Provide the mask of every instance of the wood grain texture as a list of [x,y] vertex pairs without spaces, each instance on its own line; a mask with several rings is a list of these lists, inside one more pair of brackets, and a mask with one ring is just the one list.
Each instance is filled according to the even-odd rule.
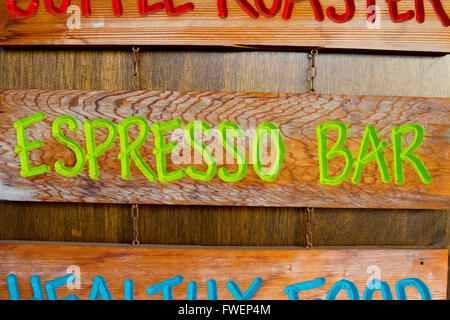
[[133,75],[133,63],[131,50],[118,49],[114,51],[81,49],[73,48],[69,50],[44,48],[28,51],[25,56],[22,49],[9,49],[0,49],[0,64],[5,72],[0,73],[1,88],[43,89],[47,88],[60,89],[96,89],[125,90],[132,89]]
[[313,240],[316,246],[325,246],[331,244],[338,246],[373,245],[381,246],[394,245],[410,246],[419,245],[427,246],[446,247],[446,231],[442,228],[446,225],[445,221],[448,215],[448,210],[398,210],[364,209],[357,212],[351,209],[315,209],[312,226]]
[[316,57],[317,69],[317,75],[315,82],[317,92],[331,94],[338,94],[343,93],[350,94],[402,96],[439,97],[450,98],[450,55],[437,57],[425,56],[349,54],[339,54],[321,53]]
[[[139,70],[138,89],[147,90],[257,92],[308,93],[307,72],[308,62],[306,52],[232,50],[228,51],[212,50],[164,50],[141,47],[139,55]],[[433,97],[450,98],[450,55],[436,56],[380,55],[370,54],[333,54],[320,52],[316,58],[317,64],[317,75],[315,82],[317,92],[324,94],[342,94]],[[127,90],[132,88],[133,63],[131,50],[119,49],[58,49],[36,48],[29,50],[7,48],[0,51],[0,63],[7,71],[0,74],[1,88],[22,89],[86,89]]]
[[[2,187],[0,197],[6,200],[133,203],[271,206],[290,206],[388,208],[449,208],[450,187],[448,177],[449,164],[445,155],[448,144],[447,125],[450,119],[448,99],[402,98],[391,97],[271,94],[196,92],[187,93],[135,91],[51,91],[47,90],[23,91],[5,90],[0,94],[1,148],[1,159],[4,165],[1,174]],[[16,142],[13,121],[33,114],[39,111],[45,112],[48,118],[27,131],[31,140],[40,139],[44,144],[43,148],[29,154],[34,166],[43,163],[52,166],[54,161],[60,160],[67,164],[73,163],[74,159],[71,151],[52,140],[49,122],[61,115],[70,114],[80,121],[105,118],[117,123],[130,115],[141,115],[151,123],[181,118],[185,124],[194,120],[204,120],[215,128],[223,121],[235,121],[245,131],[254,129],[264,121],[278,124],[287,150],[281,173],[273,183],[266,183],[250,170],[244,179],[235,183],[227,183],[215,178],[209,183],[186,178],[169,183],[151,183],[135,168],[132,179],[125,181],[120,178],[120,161],[115,157],[119,152],[118,143],[98,159],[101,176],[98,180],[89,179],[86,172],[72,179],[62,177],[53,172],[27,179],[18,174],[20,167],[18,158],[13,151]],[[408,123],[420,123],[428,133],[419,153],[434,181],[428,185],[423,184],[411,166],[405,166],[405,184],[399,185],[382,183],[374,161],[365,168],[361,183],[354,185],[348,182],[338,186],[319,186],[317,148],[315,129],[318,124],[337,120],[350,124],[353,135],[348,138],[347,147],[356,155],[365,126],[372,124],[389,140],[390,128]],[[152,136],[138,151],[156,173],[156,165],[152,152],[154,145]],[[168,156],[168,172],[194,164],[190,153],[188,163],[178,164]],[[337,160],[330,163],[330,177],[341,173],[343,162]],[[216,148],[214,153],[219,165],[234,169],[220,160],[225,158],[221,147],[219,154]],[[75,134],[77,141],[82,142],[85,135],[80,131]],[[241,144],[249,159],[250,144]],[[392,157],[385,151],[388,164],[392,169]],[[206,165],[195,165],[200,170],[205,170]]]
[[[446,234],[447,236],[447,248],[450,248],[450,214],[447,214]],[[450,293],[450,282],[448,277],[447,280],[447,293]],[[447,265],[450,265],[450,252],[449,254],[448,260],[449,264]],[[448,271],[448,276],[450,276],[450,268]],[[448,295],[447,298],[448,300]]]
[[[8,292],[5,279],[8,274],[13,273],[17,276],[22,300],[32,298],[29,280],[30,275],[38,274],[43,284],[50,280],[65,275],[68,266],[79,266],[81,274],[81,288],[72,290],[62,286],[56,290],[59,298],[75,293],[81,299],[87,299],[95,276],[104,276],[113,299],[123,299],[123,282],[127,279],[134,280],[135,299],[161,299],[161,294],[147,295],[145,288],[180,274],[185,280],[173,289],[174,299],[186,299],[187,283],[195,280],[198,284],[198,299],[207,299],[206,282],[210,279],[216,279],[219,299],[234,299],[226,286],[227,281],[235,281],[244,292],[256,277],[262,277],[264,281],[252,299],[276,299],[281,300],[289,298],[283,291],[286,286],[322,277],[326,278],[326,284],[317,289],[305,291],[299,294],[302,300],[318,298],[324,299],[334,283],[343,278],[355,283],[361,297],[367,284],[368,275],[366,270],[368,266],[378,266],[381,272],[381,279],[389,284],[396,300],[395,283],[401,279],[415,277],[425,282],[430,289],[433,299],[445,299],[447,278],[447,250],[408,250],[404,249],[350,250],[305,250],[293,249],[289,250],[247,249],[190,249],[181,247],[175,248],[142,248],[136,249],[112,247],[0,244],[0,249],[5,255],[0,256],[0,299],[8,299]],[[408,299],[421,299],[416,289],[407,288]],[[341,292],[336,299],[348,299],[345,293]],[[374,299],[381,299],[378,291]]]
[[191,91],[193,87],[197,91],[259,92],[302,93],[308,92],[307,71],[307,54],[302,52],[253,51],[237,50],[222,51],[218,50],[166,50],[141,48],[139,56],[139,89],[145,90],[149,89],[163,91],[169,90],[174,91]]
[[[184,90],[279,92],[307,93],[306,76],[306,54],[301,52],[241,51],[156,49],[140,47],[140,89],[153,90]],[[304,246],[306,219],[303,208],[285,208],[140,205],[140,230],[141,243],[207,245]],[[0,87],[22,89],[48,88],[55,89],[120,89],[127,90],[132,88],[132,50],[106,49],[30,48],[0,50]],[[450,88],[444,71],[450,68],[449,56],[437,57],[394,55],[354,54],[324,54],[320,52],[318,58],[317,91],[321,93],[344,94],[422,96],[450,98]],[[133,237],[129,205],[65,203],[39,203],[0,201],[0,237],[5,240],[68,241],[130,243]],[[337,245],[408,245],[447,247],[449,234],[446,230],[449,210],[341,209],[316,209],[313,220],[313,244],[330,246]],[[289,59],[293,60],[296,70],[285,63]],[[156,66],[162,61],[167,61],[166,68]],[[429,70],[439,70],[435,77]],[[207,69],[201,59],[207,59]],[[262,65],[260,61],[271,61]],[[356,77],[359,81],[350,81]]]
[[[1,3],[0,11],[1,45],[148,45],[228,46],[232,47],[255,46],[311,47],[341,49],[358,49],[408,51],[450,52],[450,29],[442,25],[429,2],[425,2],[426,19],[424,23],[417,23],[415,19],[401,23],[391,22],[387,3],[379,3],[377,19],[380,23],[380,27],[371,29],[367,25],[367,9],[365,1],[356,1],[356,12],[354,18],[345,23],[335,23],[326,16],[324,21],[316,21],[311,5],[308,1],[296,2],[291,19],[287,20],[281,18],[281,12],[273,18],[260,17],[256,19],[249,17],[235,1],[228,1],[229,15],[225,20],[218,17],[217,2],[213,0],[193,1],[196,9],[176,17],[169,17],[164,11],[143,17],[139,15],[136,1],[122,1],[124,13],[121,17],[114,17],[110,0],[100,0],[92,3],[92,15],[88,17],[81,17],[81,29],[71,29],[67,28],[67,21],[73,12],[54,17],[48,13],[42,3],[32,18],[18,20],[9,15],[5,3]],[[325,10],[329,5],[333,5],[339,13],[345,12],[345,4],[341,0],[322,4]],[[399,13],[414,9],[414,4],[410,2],[399,2]],[[450,0],[441,0],[444,10],[450,13]],[[25,7],[29,3],[18,0],[19,5]],[[72,4],[80,5],[79,1]]]
[[[139,205],[139,237],[142,244],[156,244],[218,246],[305,246],[306,217],[304,208],[227,207],[207,206],[187,206]],[[62,203],[38,203],[2,201],[0,205],[0,217],[1,225],[0,240],[55,241],[78,242],[131,243],[133,234],[130,205]],[[401,210],[371,209],[326,209],[315,209],[312,222],[313,244],[320,246],[429,246],[439,248],[446,247],[447,239],[446,227],[448,210]]]

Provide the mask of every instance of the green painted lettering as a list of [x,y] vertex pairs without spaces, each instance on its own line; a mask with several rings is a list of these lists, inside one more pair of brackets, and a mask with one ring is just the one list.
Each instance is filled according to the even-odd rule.
[[218,171],[218,177],[222,180],[226,182],[236,182],[242,180],[245,176],[247,172],[247,160],[245,155],[233,142],[229,140],[227,136],[227,132],[231,132],[234,138],[243,138],[244,134],[242,130],[236,123],[228,122],[222,122],[218,127],[218,137],[220,142],[229,153],[237,160],[238,170],[234,173],[230,173],[227,169],[222,167]]
[[52,124],[52,134],[56,141],[65,146],[71,149],[75,153],[76,162],[73,168],[67,168],[63,162],[59,160],[55,162],[54,167],[56,172],[61,175],[67,177],[74,177],[80,174],[84,167],[86,160],[86,155],[82,147],[76,142],[68,138],[63,134],[61,129],[62,125],[66,124],[69,130],[73,132],[78,131],[78,126],[77,122],[75,118],[69,115],[64,115],[55,119]]
[[[400,184],[404,183],[403,161],[407,161],[411,164],[418,174],[423,183],[430,184],[432,180],[425,167],[423,162],[417,156],[413,154],[420,146],[424,138],[424,130],[420,125],[412,123],[414,124],[407,124],[400,127],[393,127],[392,130],[393,155],[394,163],[394,169],[395,183]],[[410,132],[414,133],[414,138],[412,143],[404,149],[402,149],[402,136]]]
[[[389,183],[391,180],[388,169],[386,160],[383,151],[387,148],[388,144],[385,142],[380,142],[374,126],[368,125],[365,130],[361,143],[357,159],[355,162],[355,170],[351,182],[357,185],[360,181],[363,169],[366,164],[374,160],[376,160],[378,168],[381,178],[384,183]],[[368,154],[369,145],[371,145],[372,149]]]
[[[112,146],[116,138],[117,134],[117,130],[115,124],[110,121],[106,119],[97,119],[93,121],[87,120],[84,123],[85,134],[86,140],[86,145],[87,153],[86,157],[89,162],[89,175],[91,179],[99,179],[99,174],[97,158],[101,155]],[[97,146],[95,139],[95,130],[100,128],[104,128],[108,130],[108,135],[104,142]]]
[[[121,175],[124,180],[128,180],[131,176],[130,165],[130,155],[131,158],[139,169],[149,181],[153,182],[157,179],[156,175],[147,165],[140,154],[138,150],[145,142],[147,140],[149,132],[149,126],[147,120],[140,116],[136,116],[127,118],[119,123],[118,128],[120,139],[120,153],[117,155],[121,162]],[[137,125],[139,128],[139,135],[130,145],[129,143],[128,128],[132,125]]]
[[[342,146],[346,143],[347,131],[345,124],[338,121],[334,121],[321,124],[316,127],[316,131],[318,142],[319,172],[320,176],[319,179],[319,183],[325,185],[338,185],[347,179],[351,172],[353,161],[352,153],[347,149]],[[329,160],[337,156],[343,156],[346,162],[346,164],[341,174],[335,177],[330,177],[328,174],[328,160]],[[338,137],[336,142],[328,152],[327,141],[327,132],[331,130],[338,130]]]
[[186,174],[186,171],[183,169],[175,170],[177,171],[167,172],[166,165],[166,160],[165,155],[171,153],[173,149],[177,146],[176,142],[172,141],[166,145],[164,134],[165,132],[174,130],[178,128],[182,125],[182,119],[177,118],[170,121],[162,123],[158,122],[155,122],[152,127],[152,131],[154,135],[155,139],[155,147],[153,152],[156,157],[156,160],[158,179],[160,182],[164,183],[172,181],[183,178]]
[[[278,127],[270,122],[265,122],[258,126],[256,131],[252,146],[252,153],[253,167],[256,174],[264,181],[271,182],[275,180],[279,174],[281,170],[283,164],[286,151],[283,141],[281,133]],[[268,171],[263,168],[261,158],[261,143],[263,140],[263,136],[267,137],[269,131],[271,139],[274,149],[275,147],[276,156],[271,167]]]
[[206,145],[194,138],[196,129],[200,129],[204,135],[211,135],[211,128],[206,122],[202,121],[192,121],[185,127],[185,138],[188,143],[192,148],[200,153],[205,161],[207,165],[207,169],[205,172],[199,171],[193,166],[189,166],[186,171],[188,175],[192,178],[197,180],[208,181],[212,180],[216,173],[217,165],[214,157],[212,156],[211,151]]
[[13,149],[19,155],[21,166],[20,174],[22,177],[26,177],[38,175],[43,174],[49,171],[49,166],[44,164],[34,167],[30,167],[29,159],[28,155],[30,151],[41,148],[43,144],[40,140],[36,140],[29,142],[26,141],[26,127],[34,123],[41,121],[45,118],[45,114],[43,112],[39,112],[35,114],[22,119],[20,119],[14,122],[14,127],[17,133],[17,146]]

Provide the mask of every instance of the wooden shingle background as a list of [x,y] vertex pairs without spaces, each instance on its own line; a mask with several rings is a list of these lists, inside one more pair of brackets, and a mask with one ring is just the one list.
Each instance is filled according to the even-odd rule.
[[[281,92],[304,93],[308,91],[307,78],[308,59],[306,52],[264,51],[228,51],[185,49],[162,49],[140,48],[140,56],[138,89]],[[140,206],[139,230],[141,243],[159,244],[241,246],[305,246],[306,215],[303,208],[200,207],[193,206]],[[400,96],[450,97],[450,56],[426,56],[319,53],[316,60],[318,70],[315,86],[318,93],[387,95]],[[34,88],[67,89],[133,89],[133,62],[131,48],[82,50],[70,48],[63,49],[23,48],[17,49],[0,49],[0,88],[30,89]],[[43,203],[21,203],[0,201],[0,240],[16,240],[129,243],[133,236],[129,205]],[[446,247],[448,242],[449,210],[381,210],[315,209],[312,226],[314,246],[413,246]]]

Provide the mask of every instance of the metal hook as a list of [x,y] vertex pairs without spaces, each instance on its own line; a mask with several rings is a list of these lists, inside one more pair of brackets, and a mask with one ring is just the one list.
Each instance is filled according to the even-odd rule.
[[311,94],[315,94],[314,81],[316,77],[317,72],[316,67],[316,63],[315,59],[318,53],[318,49],[313,49],[308,56],[309,61],[310,59],[310,64],[308,69],[307,72],[307,76],[309,83],[310,88],[309,93]]
[[133,222],[133,233],[134,239],[132,242],[132,246],[135,247],[139,246],[140,242],[139,241],[139,232],[138,227],[139,211],[138,206],[137,204],[133,204],[131,208],[131,214]]
[[312,240],[312,223],[314,208],[310,207],[307,207],[306,209],[307,217],[307,221],[306,240],[306,248],[311,248],[313,247]]

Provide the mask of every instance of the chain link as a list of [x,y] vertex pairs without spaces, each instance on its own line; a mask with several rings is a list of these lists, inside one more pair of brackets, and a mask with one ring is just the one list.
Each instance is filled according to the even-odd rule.
[[311,248],[313,247],[312,240],[312,224],[314,208],[310,207],[307,207],[306,209],[307,217],[307,221],[306,240],[306,248]]
[[139,60],[139,47],[135,46],[132,47],[133,59],[133,89],[135,92],[138,88],[139,77],[139,70],[138,66]]
[[[139,213],[139,209],[137,204],[132,204],[131,209],[131,215],[133,223],[133,237],[132,246],[134,247],[138,247],[140,243],[139,240],[139,232],[138,225]],[[139,47],[135,46],[132,47],[133,63],[133,80],[132,87],[135,92],[138,88],[139,78],[139,70],[138,66],[139,60]],[[134,114],[135,110],[133,110]]]
[[[310,61],[309,67],[307,72],[307,76],[309,83],[309,94],[315,94],[314,81],[316,77],[317,72],[315,58],[318,53],[317,49],[313,49],[309,55],[308,53],[308,58]],[[137,204],[133,204],[131,208],[131,214],[133,222],[133,233],[134,239],[132,242],[133,247],[139,246],[139,233],[138,226],[139,212]],[[139,58],[139,47],[134,46],[132,49],[133,55],[133,90],[137,90],[137,85],[139,81],[139,70],[138,66]],[[306,208],[307,216],[306,246],[306,248],[313,248],[312,239],[312,223],[314,208],[309,207]]]
[[[315,94],[316,92],[314,85],[314,81],[316,77],[317,73],[316,64],[316,57],[318,54],[318,50],[313,48],[308,55],[309,65],[307,72],[307,77],[309,85],[309,94]],[[314,209],[313,207],[307,207],[306,210],[307,218],[306,235],[305,233],[306,239],[306,248],[313,248],[312,237],[312,225]]]
[[309,66],[307,72],[307,77],[309,84],[309,93],[311,94],[315,94],[316,92],[314,86],[314,81],[316,77],[317,74],[316,63],[315,59],[318,53],[318,49],[313,49],[308,56],[309,62],[310,60]]
[[133,222],[133,233],[134,239],[132,242],[133,247],[135,247],[139,246],[140,242],[139,241],[139,234],[138,225],[139,213],[138,206],[137,204],[133,204],[131,208],[131,214]]

